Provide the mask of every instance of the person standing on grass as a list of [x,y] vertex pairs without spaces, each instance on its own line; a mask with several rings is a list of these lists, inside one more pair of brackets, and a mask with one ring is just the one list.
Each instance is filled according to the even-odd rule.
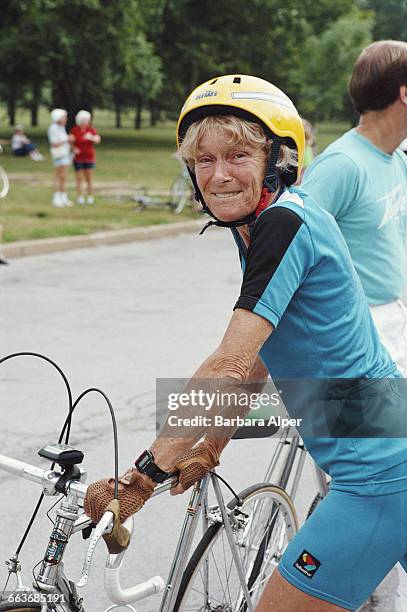
[[55,168],[56,191],[54,193],[52,203],[54,206],[59,208],[67,206],[72,206],[72,202],[68,198],[66,191],[67,170],[71,163],[71,148],[68,135],[65,128],[67,121],[67,112],[63,109],[57,108],[51,111],[51,124],[48,129],[47,133],[50,146],[51,157]]
[[[407,310],[401,299],[407,288],[407,267],[406,248],[407,226],[407,157],[402,153],[403,139],[407,142],[407,42],[387,40],[375,42],[364,49],[355,63],[349,85],[349,92],[355,108],[360,114],[359,124],[330,145],[318,156],[305,173],[301,188],[321,206],[334,216],[346,241],[369,303],[371,313],[381,339],[401,371],[407,378]],[[398,564],[399,584],[396,599],[396,612],[407,611],[407,574]]]
[[87,188],[87,196],[86,203],[91,205],[94,204],[93,185],[93,170],[95,166],[96,156],[94,145],[100,143],[101,139],[95,128],[91,124],[91,113],[85,110],[81,110],[75,115],[76,124],[70,132],[70,138],[74,148],[75,155],[73,160],[76,179],[77,199],[77,203],[81,205],[85,204],[85,198],[82,192],[82,183],[84,178]]

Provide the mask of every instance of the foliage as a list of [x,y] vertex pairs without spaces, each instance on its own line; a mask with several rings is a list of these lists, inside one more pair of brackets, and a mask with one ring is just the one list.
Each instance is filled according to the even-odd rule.
[[383,40],[390,39],[407,41],[407,2],[404,0],[358,0],[361,7],[373,10],[375,15],[375,20],[373,30],[373,38],[376,40]]
[[0,99],[7,104],[10,123],[14,123],[16,107],[27,106],[31,107],[33,119],[42,100],[68,109],[71,123],[75,112],[82,106],[91,110],[96,107],[115,108],[117,125],[122,114],[128,107],[136,111],[137,126],[140,122],[142,108],[149,108],[153,112],[164,111],[175,117],[187,93],[202,81],[222,73],[251,73],[270,80],[283,89],[312,117],[343,114],[346,79],[356,54],[370,37],[407,39],[407,6],[405,0],[272,0],[130,0],[1,0],[0,23],[0,64],[2,68]]
[[345,15],[335,22],[319,36],[314,35],[309,37],[304,46],[304,60],[300,69],[297,73],[300,95],[300,107],[303,114],[313,119],[326,120],[330,117],[340,117],[343,111],[345,94],[352,66],[360,52],[371,40],[372,18],[367,14],[356,10],[349,14]]

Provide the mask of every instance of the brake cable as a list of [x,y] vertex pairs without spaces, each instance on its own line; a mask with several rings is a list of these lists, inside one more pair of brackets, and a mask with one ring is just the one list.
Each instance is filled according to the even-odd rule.
[[[114,441],[114,497],[118,500],[118,446],[117,427],[115,415],[113,407],[109,399],[105,393],[99,389],[95,388],[91,388],[86,390],[79,395],[77,399],[73,403],[72,392],[67,377],[61,368],[51,359],[44,355],[34,352],[24,351],[8,355],[0,359],[1,364],[12,358],[23,356],[30,356],[39,358],[44,360],[51,364],[59,373],[63,378],[68,394],[68,405],[69,403],[68,413],[59,437],[58,442],[61,443],[66,430],[65,440],[65,444],[68,444],[71,430],[72,415],[78,404],[84,396],[91,392],[96,392],[101,394],[107,403],[110,411],[112,422]],[[15,556],[17,559],[20,553],[39,510],[45,494],[41,493],[23,536],[16,550]],[[52,463],[51,470],[54,468],[55,463]]]

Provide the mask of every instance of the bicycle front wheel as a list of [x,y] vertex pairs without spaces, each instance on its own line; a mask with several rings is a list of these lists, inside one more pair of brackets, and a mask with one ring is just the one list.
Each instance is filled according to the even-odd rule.
[[[257,604],[266,583],[277,566],[288,543],[298,529],[298,525],[295,508],[288,494],[282,488],[266,483],[262,483],[247,488],[239,496],[243,503],[232,524],[235,544],[246,579],[253,607]],[[210,526],[199,543],[184,572],[175,606],[173,612],[246,612],[247,605],[229,545],[223,522],[216,522]],[[235,499],[227,507],[232,510],[237,506]]]
[[[31,604],[27,607],[24,606],[24,604],[14,602],[14,603],[5,602],[0,604],[0,612],[41,612],[41,604]],[[79,608],[66,607],[68,606],[61,604],[57,604],[56,608],[52,608],[57,612],[67,611],[73,612]]]
[[6,197],[9,191],[9,180],[7,174],[4,169],[0,166],[0,198],[2,198]]
[[21,607],[21,604],[13,603],[3,603],[5,604],[0,604],[0,612],[40,612],[41,608],[41,605],[37,605],[29,607]]

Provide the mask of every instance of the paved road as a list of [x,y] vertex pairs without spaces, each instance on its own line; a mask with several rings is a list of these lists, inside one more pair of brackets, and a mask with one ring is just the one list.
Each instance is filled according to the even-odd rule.
[[[60,364],[68,376],[75,396],[89,386],[100,387],[109,395],[116,409],[120,436],[120,465],[124,470],[139,452],[152,441],[155,418],[154,390],[156,377],[187,377],[207,354],[214,349],[224,330],[238,292],[240,274],[236,250],[226,233],[216,230],[207,232],[204,238],[189,235],[116,247],[104,247],[15,260],[0,270],[1,355],[24,350],[44,353]],[[19,358],[0,367],[1,452],[40,465],[35,453],[42,445],[56,440],[67,408],[66,392],[58,374],[46,363],[29,358]],[[135,539],[123,571],[127,585],[136,579],[141,581],[155,574],[167,575],[181,516],[188,498],[161,496],[137,516]],[[72,442],[84,450],[90,481],[111,473],[113,464],[111,427],[106,407],[100,397],[88,396],[79,407],[73,423]],[[2,560],[13,554],[37,493],[34,484],[14,481],[9,477],[0,474],[1,493],[0,568],[0,586],[6,575]],[[223,455],[222,473],[238,489],[263,476],[274,440],[233,441]],[[28,583],[31,568],[42,556],[50,529],[48,519],[37,520],[21,557]],[[102,546],[96,553],[96,561],[87,594],[91,594],[90,612],[99,612],[108,607],[102,584],[102,572],[105,556]],[[309,465],[297,499],[302,519],[314,491]],[[83,557],[83,545],[79,539],[65,562],[74,577],[78,577]],[[379,603],[369,610],[391,612],[388,595],[395,586],[392,575],[379,595]],[[137,606],[138,612],[157,612],[157,600],[150,599]]]

